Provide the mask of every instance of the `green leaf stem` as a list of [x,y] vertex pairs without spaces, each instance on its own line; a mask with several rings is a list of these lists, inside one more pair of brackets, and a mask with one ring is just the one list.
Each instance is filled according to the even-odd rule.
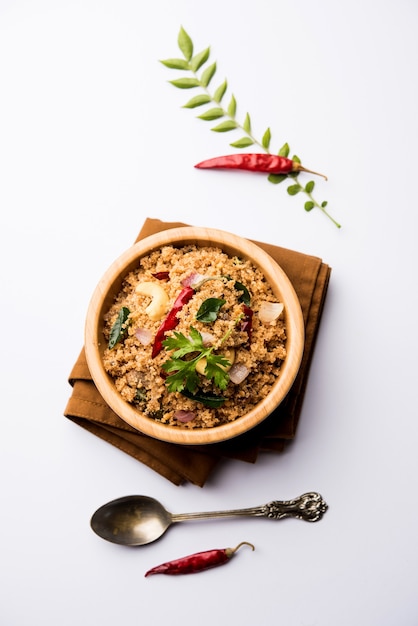
[[[233,148],[244,149],[250,146],[254,146],[268,154],[275,154],[270,149],[272,134],[269,126],[265,131],[260,141],[253,134],[250,114],[246,113],[244,120],[241,124],[237,118],[238,107],[236,97],[231,93],[227,107],[221,105],[224,97],[228,90],[228,83],[225,78],[213,91],[209,91],[209,86],[217,71],[217,65],[215,61],[207,64],[210,58],[210,47],[206,47],[198,53],[194,54],[194,42],[182,26],[178,35],[178,46],[185,59],[173,57],[160,61],[164,66],[171,69],[189,72],[191,75],[177,78],[168,82],[180,89],[200,88],[203,92],[187,101],[182,107],[192,109],[209,104],[209,109],[196,117],[205,121],[222,120],[219,124],[210,127],[212,132],[222,133],[236,131],[240,131],[243,135],[229,144]],[[287,187],[287,193],[292,196],[303,192],[308,198],[304,205],[304,209],[309,212],[314,208],[318,208],[340,229],[341,225],[326,211],[327,201],[317,202],[312,195],[315,185],[314,181],[310,181],[304,185],[299,181],[299,177],[303,172],[295,172],[288,174],[270,174],[266,177],[269,182],[277,185],[287,179],[294,182]],[[290,154],[289,144],[285,142],[276,154],[288,158]],[[300,157],[293,155],[292,160],[297,163],[301,163]]]

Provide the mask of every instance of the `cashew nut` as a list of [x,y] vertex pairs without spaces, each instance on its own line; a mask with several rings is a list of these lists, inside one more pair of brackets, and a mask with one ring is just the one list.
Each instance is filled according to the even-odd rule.
[[167,311],[168,303],[168,295],[162,286],[155,282],[142,282],[136,288],[136,293],[151,297],[151,303],[145,308],[145,313],[154,321],[161,319]]
[[[225,350],[221,355],[226,358],[229,362],[228,366],[219,365],[224,371],[228,371],[231,367],[234,362],[235,358],[235,350],[232,348]],[[204,376],[207,363],[206,357],[202,357],[196,364],[196,371]]]

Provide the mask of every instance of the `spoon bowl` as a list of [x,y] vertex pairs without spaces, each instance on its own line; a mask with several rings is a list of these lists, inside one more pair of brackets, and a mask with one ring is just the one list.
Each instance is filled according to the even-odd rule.
[[156,540],[168,529],[172,522],[172,516],[157,500],[146,496],[127,496],[112,501],[99,508],[92,517],[91,526],[95,533],[104,539],[121,545],[140,546]]
[[102,538],[113,543],[129,546],[141,546],[155,541],[161,537],[173,523],[177,522],[215,518],[248,516],[265,517],[278,520],[288,517],[293,517],[312,522],[320,520],[328,507],[321,495],[315,492],[308,492],[293,500],[283,501],[273,501],[264,505],[250,508],[220,511],[173,514],[167,511],[158,501],[151,497],[139,495],[127,496],[113,500],[102,506],[93,514],[90,524],[93,531]]

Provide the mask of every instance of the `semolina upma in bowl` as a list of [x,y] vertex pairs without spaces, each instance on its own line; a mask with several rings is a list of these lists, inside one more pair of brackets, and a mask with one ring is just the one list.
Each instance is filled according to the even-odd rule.
[[223,441],[248,431],[266,418],[286,396],[299,369],[303,351],[304,329],[300,306],[292,285],[280,267],[266,252],[250,241],[216,229],[183,227],[164,231],[138,242],[118,258],[105,274],[94,292],[87,315],[85,338],[86,357],[93,380],[107,403],[121,419],[143,433],[164,441],[196,445]]

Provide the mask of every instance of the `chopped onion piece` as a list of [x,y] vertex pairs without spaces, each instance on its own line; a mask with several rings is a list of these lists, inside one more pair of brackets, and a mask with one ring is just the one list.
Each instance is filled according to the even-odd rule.
[[206,347],[212,345],[215,340],[215,336],[213,334],[206,332],[202,331],[201,333],[203,345]]
[[146,346],[150,344],[152,340],[153,337],[151,331],[148,329],[143,328],[139,328],[135,331],[135,335],[142,345]]
[[184,278],[181,282],[182,286],[185,287],[193,287],[193,285],[198,283],[202,281],[205,277],[205,276],[197,272],[192,272],[191,274]]
[[265,301],[261,303],[260,309],[258,314],[261,322],[268,324],[273,324],[280,316],[283,313],[284,307],[283,303],[274,303]]
[[184,423],[191,422],[194,418],[195,420],[196,415],[193,411],[177,410],[174,414],[174,418],[178,421]]
[[249,375],[250,371],[244,364],[240,363],[236,363],[232,365],[232,366],[228,373],[229,373],[229,377],[231,381],[235,384],[240,384]]

